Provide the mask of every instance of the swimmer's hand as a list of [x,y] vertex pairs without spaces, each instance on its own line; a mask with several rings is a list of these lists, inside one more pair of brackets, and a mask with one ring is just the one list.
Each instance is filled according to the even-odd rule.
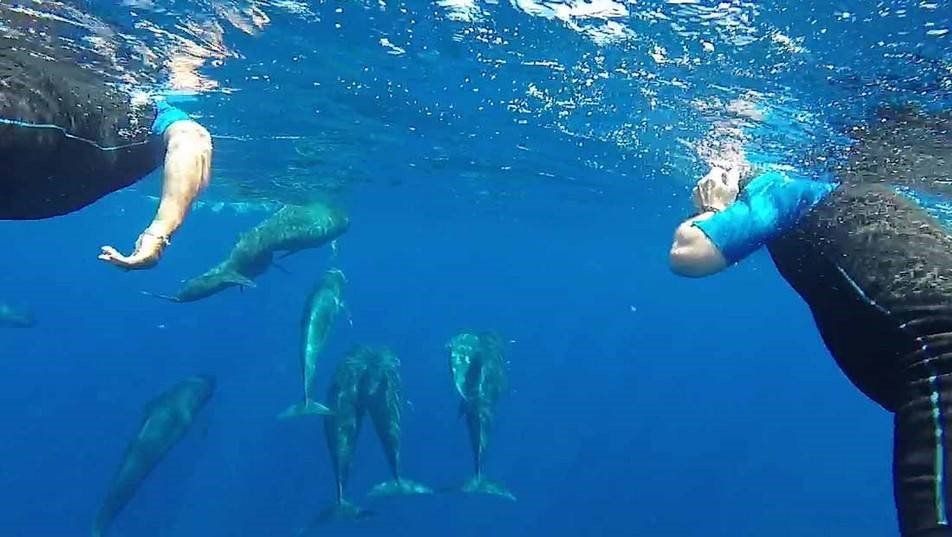
[[147,231],[140,235],[135,245],[135,249],[131,255],[127,256],[120,253],[112,246],[103,246],[98,258],[126,270],[139,270],[152,268],[158,263],[165,246],[169,244],[168,239],[163,236],[151,233]]
[[739,184],[741,172],[739,168],[726,169],[717,167],[713,167],[709,173],[699,180],[692,192],[693,203],[698,211],[704,213],[722,211],[736,200],[739,193]]

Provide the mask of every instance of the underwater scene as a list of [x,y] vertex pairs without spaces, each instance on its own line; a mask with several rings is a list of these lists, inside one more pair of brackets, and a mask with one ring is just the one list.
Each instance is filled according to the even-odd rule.
[[14,537],[467,536],[952,536],[952,3],[944,0],[720,0],[0,0],[0,358],[0,418],[7,432],[0,444],[0,535]]

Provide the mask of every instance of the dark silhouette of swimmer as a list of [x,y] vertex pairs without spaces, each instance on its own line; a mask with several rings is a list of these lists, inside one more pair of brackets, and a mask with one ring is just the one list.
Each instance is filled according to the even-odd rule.
[[809,305],[822,339],[844,373],[863,393],[894,415],[894,492],[901,534],[905,537],[951,536],[952,508],[952,360],[952,226],[942,218],[941,195],[952,172],[952,114],[927,114],[911,110],[889,109],[868,125],[852,130],[853,143],[843,164],[828,174],[793,173],[789,167],[765,163],[744,187],[740,167],[716,167],[696,184],[693,197],[699,213],[678,226],[670,254],[671,267],[678,275],[701,277],[722,271],[765,244],[781,275]]
[[29,220],[50,218],[77,211],[112,193],[135,183],[164,163],[162,194],[155,218],[139,236],[132,254],[124,256],[111,246],[103,246],[99,258],[123,269],[146,269],[155,265],[189,211],[192,203],[209,182],[212,148],[209,131],[158,96],[138,99],[115,87],[91,69],[84,68],[62,48],[40,49],[40,44],[0,36],[0,161],[5,166],[0,181],[0,220]]

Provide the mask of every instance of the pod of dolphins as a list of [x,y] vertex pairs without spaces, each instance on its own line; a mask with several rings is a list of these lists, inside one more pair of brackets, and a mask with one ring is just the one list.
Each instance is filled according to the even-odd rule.
[[[368,497],[434,494],[434,489],[403,476],[401,464],[401,419],[404,399],[397,355],[387,346],[354,345],[338,363],[322,403],[314,395],[318,360],[344,304],[342,298],[346,278],[340,269],[328,269],[307,297],[301,321],[300,357],[304,398],[278,414],[278,419],[323,416],[324,433],[335,481],[335,501],[313,519],[305,531],[332,520],[365,518],[373,513],[348,502],[345,494],[356,445],[364,417],[370,418],[391,475],[370,489]],[[329,243],[346,232],[350,221],[342,211],[319,203],[304,207],[286,206],[240,237],[227,259],[201,276],[192,279],[174,296],[153,295],[175,302],[189,302],[208,297],[230,286],[255,287],[253,279],[265,272],[280,252],[284,256]],[[93,524],[92,537],[103,537],[112,523],[134,496],[141,485],[171,449],[185,436],[195,419],[215,393],[215,378],[210,375],[195,375],[173,385],[145,405],[138,433],[129,442]],[[463,332],[450,339],[446,346],[453,385],[460,399],[459,414],[465,419],[472,449],[474,475],[459,488],[462,492],[489,494],[515,501],[515,496],[503,486],[483,476],[485,455],[496,404],[507,388],[506,369],[502,339],[492,332]],[[32,316],[0,303],[0,326],[32,327]]]

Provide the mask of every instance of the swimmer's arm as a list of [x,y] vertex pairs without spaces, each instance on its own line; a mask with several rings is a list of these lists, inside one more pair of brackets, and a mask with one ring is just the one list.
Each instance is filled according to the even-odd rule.
[[182,224],[194,200],[209,182],[212,152],[211,136],[205,128],[190,119],[175,122],[165,130],[166,155],[164,162],[162,194],[157,212],[151,224],[138,238],[134,252],[127,257],[110,246],[104,246],[99,258],[123,269],[146,269],[156,265],[164,249],[170,242],[171,237]]
[[162,194],[156,216],[145,233],[169,239],[182,224],[193,202],[209,183],[212,153],[211,137],[207,130],[196,122],[189,120],[174,122],[165,132],[166,154],[164,165]]
[[721,211],[705,213],[687,220],[678,227],[670,256],[671,269],[677,274],[690,277],[701,277],[714,274],[740,261],[796,224],[800,217],[818,203],[835,188],[835,183],[799,177],[792,177],[784,173],[769,171],[761,174],[749,183],[735,201]]
[[719,272],[727,267],[729,263],[714,243],[694,224],[706,220],[717,214],[710,210],[683,221],[676,229],[672,246],[669,253],[669,263],[672,271],[676,274],[681,276],[698,278],[708,276]]

